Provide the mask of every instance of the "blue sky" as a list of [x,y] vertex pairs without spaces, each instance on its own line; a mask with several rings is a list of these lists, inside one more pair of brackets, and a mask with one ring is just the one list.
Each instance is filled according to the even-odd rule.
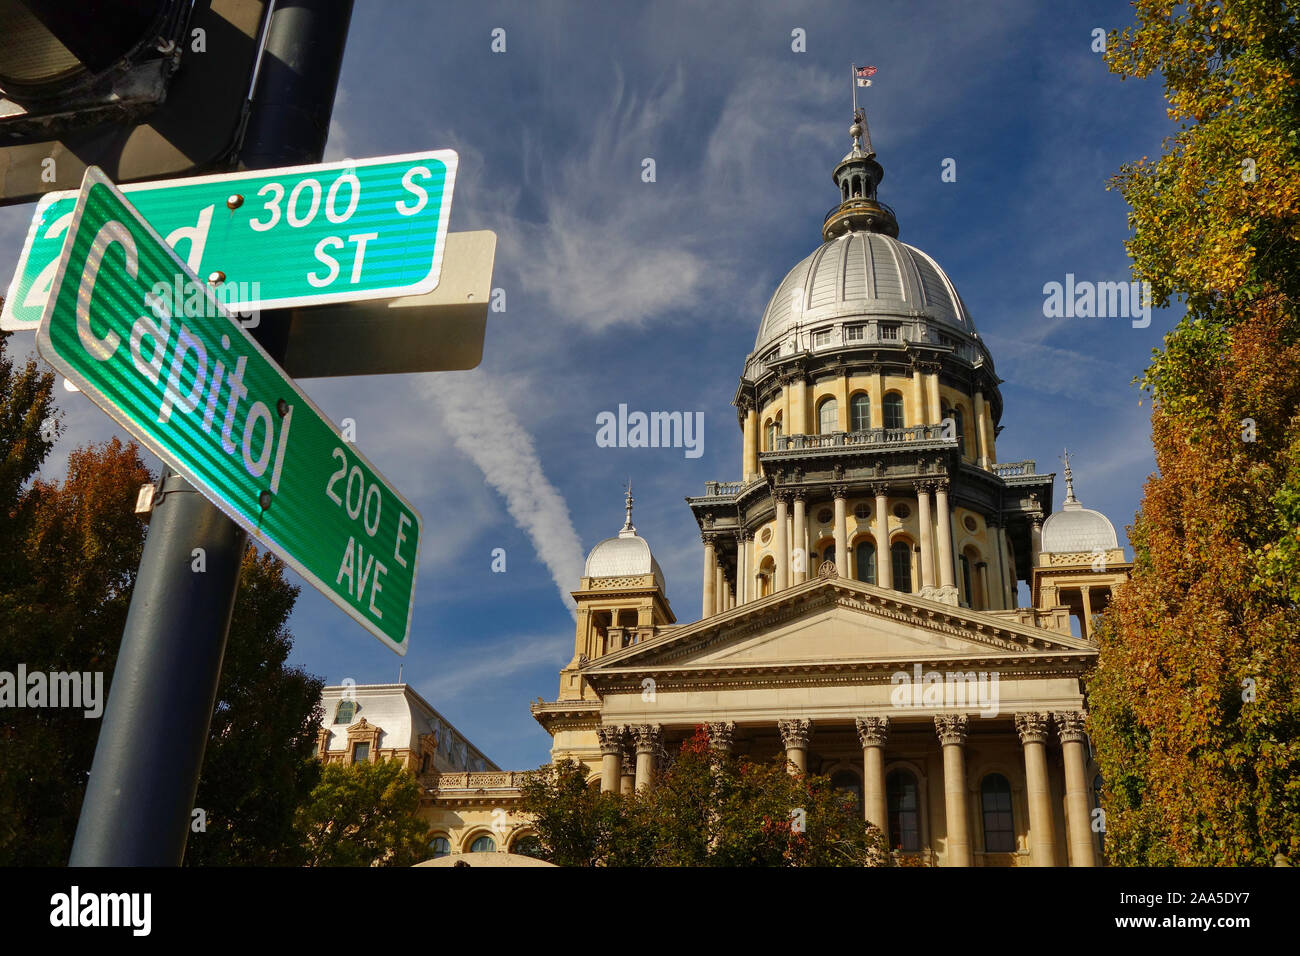
[[[331,418],[357,420],[357,445],[422,512],[425,530],[410,651],[401,661],[306,584],[292,619],[294,662],[332,682],[392,682],[401,674],[501,767],[531,768],[548,760],[549,739],[527,712],[529,700],[556,695],[559,669],[573,654],[573,622],[568,601],[588,549],[621,527],[623,483],[634,480],[635,522],[662,565],[678,621],[695,620],[700,610],[700,537],[683,497],[702,493],[705,480],[739,478],[740,436],[731,399],[766,302],[788,269],[819,245],[822,215],[838,198],[829,173],[849,145],[849,63],[874,64],[879,72],[861,98],[885,177],[879,195],[898,212],[901,238],[933,255],[960,290],[1005,382],[1000,460],[1036,459],[1040,472],[1058,471],[1062,446],[1070,446],[1079,497],[1111,518],[1123,538],[1153,464],[1147,405],[1131,383],[1177,316],[1157,311],[1145,330],[1122,319],[1043,318],[1045,282],[1128,280],[1126,205],[1106,182],[1125,161],[1158,154],[1169,128],[1159,81],[1119,81],[1091,49],[1092,31],[1130,24],[1127,3],[568,3],[441,5],[357,0],[326,159],[358,158],[449,146],[461,154],[450,228],[495,230],[500,238],[493,285],[505,290],[507,311],[490,316],[483,365],[471,372],[306,381],[303,387]],[[596,417],[622,403],[639,410],[704,412],[704,450],[597,448]],[[59,393],[69,427],[47,469],[59,474],[73,446],[113,435],[110,419],[81,395]],[[32,206],[0,208],[0,274],[11,274]],[[506,549],[506,573],[491,572],[494,548]],[[505,29],[506,52],[489,49],[495,28]],[[956,160],[957,181],[940,181],[946,158]],[[795,28],[806,32],[806,53],[790,49]],[[655,159],[656,182],[641,181],[646,157]]]

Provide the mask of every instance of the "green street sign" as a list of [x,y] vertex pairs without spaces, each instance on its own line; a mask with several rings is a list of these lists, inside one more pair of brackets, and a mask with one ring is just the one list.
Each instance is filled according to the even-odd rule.
[[419,514],[338,431],[214,296],[99,169],[90,167],[79,193],[37,336],[39,353],[156,455],[186,477],[205,496],[398,654],[407,650],[422,525]]
[[[428,294],[439,284],[458,157],[451,149],[359,160],[126,185],[121,188],[136,209],[184,257],[189,269],[206,280],[220,273],[217,294],[224,307],[246,315],[257,310]],[[79,193],[63,191],[45,195],[38,204],[0,318],[0,329],[34,329],[40,321]]]

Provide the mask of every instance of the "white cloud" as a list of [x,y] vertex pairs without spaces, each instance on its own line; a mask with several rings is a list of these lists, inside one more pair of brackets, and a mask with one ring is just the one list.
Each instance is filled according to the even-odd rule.
[[569,660],[568,641],[553,635],[516,637],[486,646],[475,643],[471,653],[467,653],[463,662],[439,665],[437,676],[421,686],[421,692],[438,701],[440,706],[468,695],[477,695],[485,683],[500,684],[517,674],[544,666],[553,666],[557,671]]
[[530,539],[539,558],[549,570],[565,605],[572,611],[574,605],[569,592],[581,578],[585,554],[563,498],[546,477],[533,440],[515,416],[501,386],[480,371],[428,375],[416,388],[440,411],[446,432],[451,436],[457,448],[479,467],[487,483],[505,498],[509,514]]

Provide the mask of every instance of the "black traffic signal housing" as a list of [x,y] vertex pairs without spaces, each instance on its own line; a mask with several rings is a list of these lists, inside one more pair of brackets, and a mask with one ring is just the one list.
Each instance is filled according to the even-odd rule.
[[87,165],[98,165],[118,184],[222,170],[235,149],[246,117],[249,92],[268,2],[261,0],[0,0],[0,205],[31,201],[52,190],[78,188]]

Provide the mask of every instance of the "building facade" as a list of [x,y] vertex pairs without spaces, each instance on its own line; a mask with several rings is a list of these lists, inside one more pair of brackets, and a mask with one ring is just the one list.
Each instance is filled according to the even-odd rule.
[[[897,216],[876,195],[883,175],[861,111],[850,129],[852,147],[831,173],[840,200],[823,219],[820,244],[781,281],[760,321],[733,400],[743,441],[737,478],[707,482],[704,495],[686,498],[702,534],[701,617],[678,624],[657,561],[633,524],[630,491],[622,530],[592,549],[576,591],[577,619],[573,657],[562,670],[556,698],[532,704],[532,714],[553,738],[552,757],[585,765],[592,786],[625,792],[653,785],[656,766],[703,724],[716,748],[758,759],[785,757],[792,770],[829,775],[887,835],[894,849],[936,866],[1096,865],[1102,860],[1097,771],[1086,736],[1083,679],[1097,661],[1094,622],[1130,569],[1109,520],[1077,501],[1067,455],[1065,504],[1053,514],[1054,473],[1039,474],[1033,461],[999,462],[996,447],[1003,407],[993,360],[954,284],[928,254],[899,240]],[[453,853],[527,838],[527,821],[518,817],[518,775],[495,771],[439,773],[426,801],[430,822]],[[1018,607],[1021,581],[1032,599]]]

